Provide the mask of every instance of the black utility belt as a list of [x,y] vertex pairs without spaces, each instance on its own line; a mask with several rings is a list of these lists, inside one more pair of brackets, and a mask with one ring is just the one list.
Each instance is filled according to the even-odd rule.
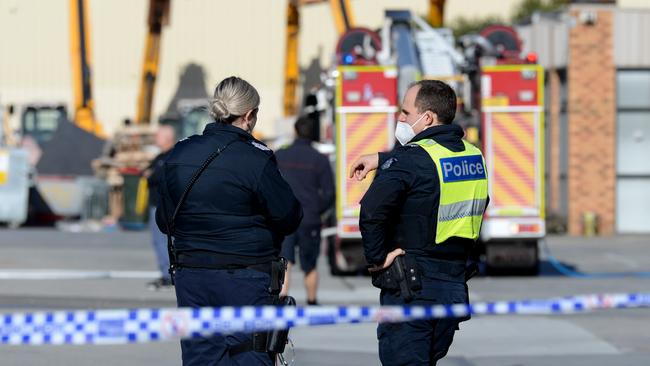
[[287,260],[282,257],[267,260],[262,263],[250,264],[240,264],[224,263],[221,256],[213,254],[207,254],[203,253],[178,253],[176,266],[180,268],[188,268],[226,270],[251,269],[268,274],[271,278],[269,290],[270,294],[277,295],[281,291],[287,266]]
[[189,252],[179,252],[176,257],[177,262],[175,266],[179,267],[203,269],[231,270],[244,269],[253,269],[264,273],[271,274],[273,266],[272,262],[277,261],[277,258],[271,257],[263,258],[259,258],[257,263],[237,263],[236,258],[230,257],[226,255],[205,251],[193,251]]
[[265,273],[270,275],[272,270],[272,262],[265,263],[259,264],[246,265],[242,264],[220,264],[200,263],[183,261],[180,257],[177,266],[180,268],[210,269],[215,270],[229,270],[250,269]]

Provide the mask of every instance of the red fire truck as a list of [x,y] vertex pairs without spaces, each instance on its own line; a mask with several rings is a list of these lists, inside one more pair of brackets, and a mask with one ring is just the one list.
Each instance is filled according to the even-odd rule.
[[[487,57],[462,60],[462,56],[447,57],[435,52],[422,52],[435,49],[444,51],[452,46],[440,47],[440,41],[430,28],[424,33],[431,38],[422,37],[421,30],[414,44],[405,37],[391,39],[402,39],[401,48],[394,46],[393,52],[400,48],[406,56],[394,66],[367,65],[369,60],[341,52],[337,55],[342,65],[349,61],[354,65],[338,66],[335,72],[336,173],[337,193],[336,216],[336,242],[330,245],[330,261],[333,273],[356,272],[365,268],[358,225],[359,202],[372,180],[372,176],[361,182],[347,178],[348,165],[361,155],[391,149],[394,142],[393,130],[398,103],[399,85],[403,87],[415,78],[440,78],[446,75],[421,74],[410,72],[416,70],[444,70],[438,65],[455,64],[467,74],[453,75],[450,80],[473,79],[471,91],[457,90],[458,95],[465,97],[464,105],[471,100],[471,111],[465,111],[464,115],[479,116],[481,143],[488,167],[490,203],[485,218],[481,236],[488,271],[492,273],[538,273],[538,250],[537,241],[545,236],[543,179],[544,175],[543,72],[541,67],[531,63],[535,57],[521,57],[521,43],[511,27],[493,26],[485,29],[480,36],[492,46]],[[369,30],[357,38],[374,40],[376,49],[380,54],[382,45]],[[406,32],[404,17],[399,17],[397,31]],[[475,120],[470,125],[477,126],[479,121]],[[417,46],[422,56],[418,59]],[[352,50],[365,48],[354,46]]]
[[536,274],[538,270],[538,241],[545,236],[544,183],[544,72],[541,66],[534,64],[536,57],[533,53],[522,57],[520,40],[513,28],[495,24],[484,29],[481,33],[497,51],[496,56],[481,59],[479,94],[481,115],[481,140],[488,170],[490,203],[485,216],[481,236],[485,251],[485,260],[489,273],[511,273]]
[[540,65],[509,64],[482,67],[481,83],[482,143],[488,171],[490,202],[484,220],[481,237],[485,245],[486,262],[489,272],[512,272],[517,270],[532,274],[538,271],[538,240],[545,236],[544,204],[544,149],[543,70]]

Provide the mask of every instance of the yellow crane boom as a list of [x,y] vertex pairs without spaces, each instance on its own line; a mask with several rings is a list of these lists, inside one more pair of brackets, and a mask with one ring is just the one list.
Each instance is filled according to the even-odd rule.
[[143,61],[142,75],[139,90],[135,121],[138,124],[149,124],[151,121],[151,117],[156,79],[158,73],[162,28],[169,23],[170,5],[171,0],[150,0],[149,4],[148,23],[148,32],[146,37]]
[[298,57],[300,21],[300,14],[299,10],[301,5],[320,3],[329,1],[332,11],[338,33],[341,35],[354,26],[354,18],[352,13],[350,4],[348,0],[289,0],[287,7],[286,36],[285,65],[284,91],[283,98],[283,110],[285,116],[291,116],[296,115],[298,109],[296,103],[297,87],[300,76]]
[[332,11],[332,13],[339,35],[339,36],[346,32],[349,29],[353,27],[355,23],[352,11],[351,12],[350,0],[329,0]]
[[96,119],[94,113],[94,101],[92,93],[92,70],[90,33],[89,29],[87,0],[69,0],[70,20],[69,18],[70,32],[71,58],[73,85],[74,103],[74,121],[79,127],[100,137],[105,137],[102,126]]
[[284,87],[283,108],[284,116],[291,116],[296,115],[297,111],[296,98],[297,90],[297,86],[299,79],[298,50],[299,18],[298,0],[289,0],[287,8],[286,39]]
[[443,24],[445,0],[430,0],[429,13],[429,22],[432,27],[442,27]]

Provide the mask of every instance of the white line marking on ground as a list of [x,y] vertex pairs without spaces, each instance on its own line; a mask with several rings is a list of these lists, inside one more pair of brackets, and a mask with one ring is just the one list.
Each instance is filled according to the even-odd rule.
[[13,270],[4,270],[0,271],[0,279],[5,280],[59,280],[63,279],[67,280],[72,279],[152,279],[159,278],[162,274],[158,271],[122,271],[108,270],[104,271],[84,270],[70,270],[48,269],[37,270],[29,269],[15,269]]
[[620,255],[621,254],[611,253],[609,252],[604,255],[607,258],[621,263],[632,269],[638,269],[641,267],[636,262],[628,257]]

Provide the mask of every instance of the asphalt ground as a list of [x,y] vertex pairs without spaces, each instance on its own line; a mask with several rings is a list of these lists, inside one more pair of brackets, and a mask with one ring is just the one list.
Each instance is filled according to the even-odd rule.
[[[29,310],[96,309],[176,306],[173,291],[148,291],[145,284],[157,275],[154,256],[147,232],[70,233],[47,229],[0,230],[0,313]],[[607,310],[581,314],[544,316],[481,316],[461,324],[449,354],[439,365],[446,366],[495,365],[529,366],[544,365],[650,365],[650,309],[628,310]],[[650,277],[573,278],[561,275],[548,261],[543,261],[540,277],[478,277],[469,282],[471,301],[490,301],[553,297],[595,293],[650,292]],[[180,365],[180,348],[177,341],[113,346],[1,346],[0,365]],[[295,348],[286,355],[297,365],[378,365],[375,324],[357,324],[292,329],[291,336]],[[566,266],[585,273],[650,271],[650,236],[616,236],[595,238],[567,237],[550,237],[547,241],[553,255]],[[324,304],[354,304],[375,305],[378,301],[378,291],[372,287],[368,277],[333,277],[329,275],[326,259],[320,258],[321,275],[319,301]],[[291,292],[301,304],[306,300],[299,270],[294,268]]]

